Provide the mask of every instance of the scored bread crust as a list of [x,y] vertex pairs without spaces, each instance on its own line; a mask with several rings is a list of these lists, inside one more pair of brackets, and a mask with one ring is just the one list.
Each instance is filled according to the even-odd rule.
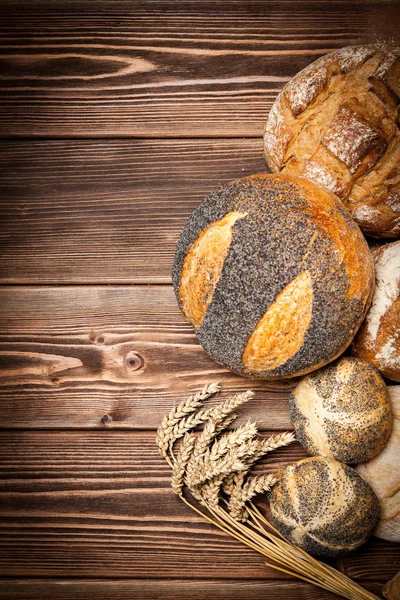
[[325,186],[340,197],[364,232],[375,237],[396,237],[400,235],[400,138],[399,115],[400,79],[400,48],[392,45],[372,44],[344,48],[321,57],[300,72],[284,87],[272,107],[265,127],[264,146],[266,159],[271,171],[303,176]]
[[333,458],[344,463],[355,464],[366,462],[379,453],[385,445],[391,432],[392,424],[391,408],[388,390],[383,379],[375,367],[360,358],[350,357],[342,357],[337,361],[304,377],[290,395],[289,400],[291,421],[296,431],[296,436],[308,454],[312,456],[319,455]]
[[[368,309],[374,285],[373,267],[368,247],[358,227],[338,199],[331,192],[303,178],[261,174],[239,179],[211,193],[191,215],[178,242],[173,268],[173,284],[179,304],[185,316],[194,326],[198,337],[205,350],[219,363],[240,374],[265,379],[289,378],[309,372],[336,358],[350,343]],[[219,230],[221,240],[215,240]]]
[[375,526],[379,516],[379,502],[371,487],[361,478],[355,470],[335,460],[322,457],[314,457],[301,460],[287,467],[278,473],[278,480],[269,495],[272,522],[288,540],[315,556],[334,557],[343,555],[357,548],[365,542]]
[[372,364],[385,376],[395,381],[400,381],[400,240],[372,250],[372,255],[375,263],[376,281],[375,291],[372,300],[371,307],[354,340],[351,349],[353,355],[363,358]]

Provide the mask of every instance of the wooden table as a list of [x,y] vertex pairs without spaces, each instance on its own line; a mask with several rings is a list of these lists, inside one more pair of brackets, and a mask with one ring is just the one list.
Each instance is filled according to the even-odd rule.
[[[400,2],[335,0],[223,1],[3,0],[1,4],[2,88],[0,94],[2,225],[0,234],[1,388],[1,477],[0,598],[5,599],[189,599],[327,599],[335,596],[283,576],[264,565],[264,559],[207,524],[185,507],[169,488],[169,470],[154,446],[155,430],[162,416],[171,406],[208,382],[221,380],[224,394],[250,387],[256,391],[255,399],[242,414],[242,420],[255,415],[264,431],[290,428],[287,403],[289,385],[252,382],[229,374],[205,355],[179,311],[171,287],[171,267],[175,244],[188,214],[213,187],[237,177],[266,170],[261,141],[263,125],[274,97],[293,74],[326,52],[353,43],[399,38]],[[375,592],[400,569],[400,547],[373,538],[362,550],[334,564]],[[266,467],[270,470],[304,456],[297,443],[271,456]]]

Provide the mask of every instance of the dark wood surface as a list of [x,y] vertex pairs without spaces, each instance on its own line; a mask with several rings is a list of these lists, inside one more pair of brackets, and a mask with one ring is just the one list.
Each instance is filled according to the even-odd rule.
[[[222,381],[224,397],[236,390],[255,389],[255,398],[243,411],[240,419],[255,418],[266,433],[291,428],[286,401],[293,382],[267,384],[240,378],[217,366],[204,352],[178,310],[170,282],[174,248],[181,229],[190,212],[211,189],[237,177],[266,170],[261,139],[264,122],[275,96],[292,75],[325,52],[349,44],[399,38],[400,3],[391,1],[297,0],[225,0],[221,2],[139,0],[5,0],[1,1],[0,112],[0,578],[0,598],[5,600],[117,598],[126,599],[264,599],[332,600],[335,596],[266,568],[263,558],[208,525],[180,502],[169,487],[169,473],[154,444],[155,430],[164,412],[208,381]],[[400,546],[372,538],[365,547],[334,565],[376,593],[400,568]],[[270,472],[305,455],[298,443],[274,453],[258,468]]]

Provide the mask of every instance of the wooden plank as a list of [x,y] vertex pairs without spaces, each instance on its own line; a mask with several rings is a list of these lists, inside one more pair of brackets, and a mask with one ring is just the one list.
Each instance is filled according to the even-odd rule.
[[[280,574],[265,566],[265,559],[213,527],[182,503],[169,486],[170,469],[158,454],[154,441],[154,432],[101,431],[69,432],[11,432],[1,433],[0,456],[0,575],[11,577],[33,576],[42,577],[58,577],[199,578],[254,579],[281,578]],[[400,546],[372,538],[363,550],[339,561],[339,567],[357,579],[385,581],[396,573],[400,557]],[[297,443],[272,453],[256,471],[272,472],[304,456],[303,448]]]
[[0,149],[0,283],[170,283],[175,246],[186,219],[198,203],[215,187],[235,178],[266,170],[261,140],[103,141],[48,141],[3,142]]
[[69,2],[27,0],[20,2],[2,1],[1,43],[3,54],[1,61],[0,129],[3,136],[108,136],[169,137],[260,136],[268,110],[283,84],[299,70],[326,52],[346,45],[390,38],[397,39],[400,16],[400,5],[389,1],[355,2],[239,2],[227,0],[223,5],[211,2],[170,3],[162,2],[119,2],[80,0]]
[[174,405],[209,382],[222,381],[224,398],[230,393],[251,388],[256,391],[256,397],[241,411],[241,419],[256,418],[264,429],[280,429],[290,427],[287,403],[288,391],[295,383],[276,383],[251,380],[233,375],[209,358],[198,343],[192,328],[184,319],[179,310],[172,289],[168,286],[151,287],[142,286],[66,287],[0,287],[0,407],[0,426],[4,428],[103,428],[102,416],[108,415],[109,427],[141,429],[157,427],[162,417]]
[[[194,580],[190,581],[180,580],[172,580],[164,581],[143,579],[139,580],[50,580],[46,579],[34,580],[29,580],[2,579],[0,583],[0,597],[4,600],[69,600],[84,600],[94,598],[98,600],[158,600],[208,600],[212,598],[216,600],[263,600],[267,599],[284,600],[335,600],[340,597],[309,584],[288,581],[275,581],[271,580],[259,581]],[[361,584],[375,594],[379,594],[383,584],[367,582]]]

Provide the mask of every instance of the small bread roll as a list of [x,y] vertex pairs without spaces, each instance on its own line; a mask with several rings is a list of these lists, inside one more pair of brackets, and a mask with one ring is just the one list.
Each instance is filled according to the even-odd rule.
[[400,381],[400,240],[374,249],[372,253],[375,264],[376,285],[371,307],[352,345],[352,353],[365,359],[374,365],[385,376],[396,381]]
[[192,324],[203,347],[218,363],[242,375],[270,380],[288,378],[307,373],[335,359],[351,342],[368,309],[374,286],[373,265],[369,249],[358,227],[333,193],[303,178],[261,174],[239,179],[215,191],[199,205],[189,218],[178,242],[173,268],[173,285],[182,312]]
[[266,159],[271,170],[305,177],[328,188],[341,198],[363,231],[376,237],[398,237],[400,233],[400,150],[399,108],[400,86],[400,48],[394,45],[371,44],[346,47],[323,56],[298,73],[282,90],[272,107],[266,124],[264,142]]
[[270,493],[270,508],[272,521],[286,539],[315,556],[335,557],[343,555],[357,548],[365,542],[375,526],[379,516],[379,502],[372,489],[353,469],[332,459],[320,457],[312,457],[300,461],[285,468],[280,474],[279,480]]
[[372,487],[380,502],[381,513],[377,528],[373,532],[377,537],[395,542],[400,542],[400,386],[389,387],[393,416],[393,429],[388,441],[381,453],[368,463],[358,466],[357,470],[360,474]]
[[298,439],[308,454],[327,456],[345,463],[356,464],[369,460],[382,450],[390,434],[392,426],[392,415],[388,390],[383,379],[374,367],[362,359],[350,357],[342,357],[338,361],[303,378],[290,395],[289,399],[291,419]]

